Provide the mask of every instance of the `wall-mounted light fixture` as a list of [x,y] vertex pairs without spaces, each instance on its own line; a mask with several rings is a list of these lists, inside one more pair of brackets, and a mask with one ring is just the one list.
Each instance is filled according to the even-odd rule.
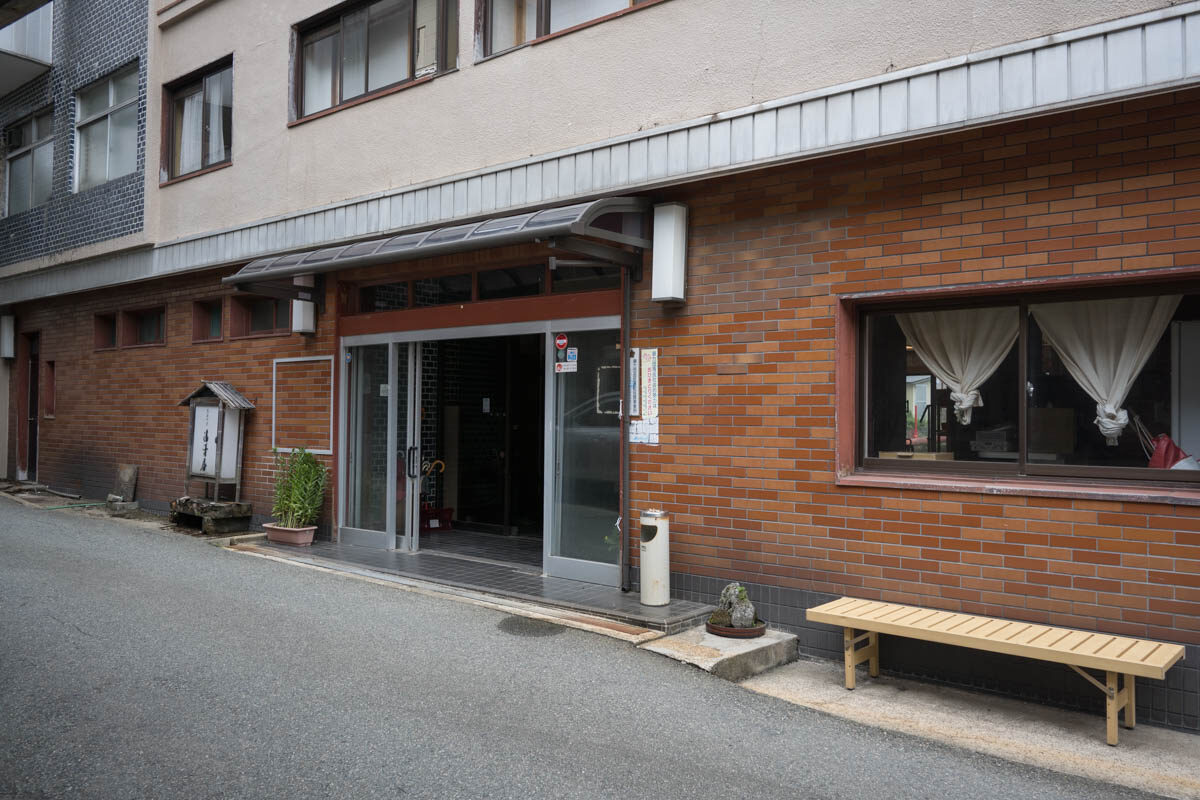
[[657,302],[680,303],[685,301],[686,288],[687,236],[688,208],[683,203],[665,203],[654,206],[652,280],[652,300]]

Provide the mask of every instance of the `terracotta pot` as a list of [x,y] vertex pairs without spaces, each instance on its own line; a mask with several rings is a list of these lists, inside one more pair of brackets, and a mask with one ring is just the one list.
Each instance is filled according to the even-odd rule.
[[266,523],[262,526],[266,532],[268,541],[299,546],[311,545],[317,526],[294,528],[283,527],[273,523]]
[[764,635],[767,627],[767,623],[763,622],[749,628],[740,628],[729,626],[720,626],[707,622],[705,623],[706,631],[712,634],[729,638],[756,638]]

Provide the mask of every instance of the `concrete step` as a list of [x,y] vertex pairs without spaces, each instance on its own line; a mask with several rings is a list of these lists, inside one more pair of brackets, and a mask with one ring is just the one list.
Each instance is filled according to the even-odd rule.
[[707,633],[704,625],[640,645],[644,649],[691,664],[724,679],[737,682],[795,660],[798,653],[797,637],[793,634],[769,629],[761,637],[750,639],[737,639],[722,637]]

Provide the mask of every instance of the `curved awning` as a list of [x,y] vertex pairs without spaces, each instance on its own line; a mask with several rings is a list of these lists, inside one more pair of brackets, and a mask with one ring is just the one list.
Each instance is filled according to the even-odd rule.
[[238,284],[318,273],[520,243],[566,237],[583,236],[644,249],[650,248],[645,215],[650,206],[647,200],[631,197],[614,197],[555,208],[383,238],[352,244],[255,260],[234,274],[223,279],[223,284]]

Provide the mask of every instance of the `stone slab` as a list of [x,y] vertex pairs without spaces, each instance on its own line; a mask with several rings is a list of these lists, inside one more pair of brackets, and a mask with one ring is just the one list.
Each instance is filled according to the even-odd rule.
[[215,519],[249,517],[252,513],[252,506],[247,503],[220,501],[185,496],[172,501],[170,505],[173,514],[185,514],[199,517]]
[[769,629],[760,637],[752,639],[732,639],[709,634],[702,625],[641,645],[644,649],[691,664],[726,680],[740,681],[795,660],[798,653],[797,635]]
[[139,510],[139,504],[136,500],[131,502],[117,501],[109,499],[106,504],[107,509],[112,516],[124,516]]

